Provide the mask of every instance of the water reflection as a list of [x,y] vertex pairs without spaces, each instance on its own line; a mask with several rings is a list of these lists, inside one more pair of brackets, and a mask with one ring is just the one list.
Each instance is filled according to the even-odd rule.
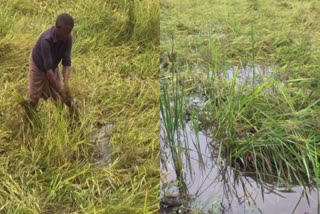
[[233,66],[224,73],[224,78],[233,81],[237,70],[237,68],[238,69],[238,73],[237,77],[236,77],[238,85],[247,85],[252,86],[254,77],[255,79],[255,84],[260,84],[264,81],[265,81],[267,77],[272,75],[274,71],[272,68],[263,66],[258,64],[259,65],[251,66],[247,65],[247,66],[239,68],[239,69],[236,67],[238,66]]
[[[189,193],[195,197],[190,207],[194,209],[202,209],[205,214],[214,206],[216,212],[230,214],[259,213],[274,214],[272,213],[283,214],[293,213],[300,214],[312,214],[317,213],[318,206],[316,189],[310,188],[305,190],[300,186],[292,186],[292,193],[285,188],[278,185],[260,182],[253,176],[246,175],[225,165],[223,161],[217,164],[217,144],[209,137],[210,130],[206,131],[200,131],[198,137],[194,133],[191,123],[186,123],[184,138],[185,145],[188,150],[184,156],[184,160],[185,178]],[[169,182],[176,180],[173,166],[170,155],[170,151],[165,141],[165,134],[162,128],[161,133],[161,170],[168,171],[166,179]],[[169,194],[178,198],[177,188],[171,188]],[[164,209],[160,213],[168,213]]]

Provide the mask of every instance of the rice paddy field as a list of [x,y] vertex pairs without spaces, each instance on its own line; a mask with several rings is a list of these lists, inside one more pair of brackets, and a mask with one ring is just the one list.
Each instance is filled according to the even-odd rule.
[[[0,173],[0,213],[13,214],[42,213],[124,213],[158,213],[160,197],[159,170],[159,134],[160,130],[159,117],[160,112],[159,101],[160,92],[159,73],[159,38],[160,32],[159,23],[160,1],[138,0],[71,0],[66,1],[54,0],[7,0],[0,2]],[[29,54],[41,33],[54,25],[57,16],[63,12],[68,12],[75,20],[75,26],[73,30],[72,69],[70,81],[70,90],[79,112],[79,120],[74,122],[66,109],[57,109],[53,103],[41,100],[37,110],[38,119],[36,124],[30,125],[25,119],[25,111],[19,103],[27,97],[28,67]],[[102,126],[111,124],[113,128],[109,134],[109,139],[112,146],[112,164],[97,165],[93,156],[96,149],[95,142],[90,139]]]
[[[169,208],[176,207],[180,212],[191,213],[320,213],[319,207],[320,113],[319,108],[320,36],[319,32],[320,2],[312,0],[277,1],[273,0],[204,0],[200,1],[186,0],[162,0],[160,19],[160,74],[161,88],[160,92],[161,120],[161,203],[162,213],[170,213]],[[222,198],[227,194],[233,195],[238,202],[225,202],[219,197],[207,202],[208,197],[199,196],[199,191],[194,189],[194,185],[204,176],[203,185],[209,180],[214,183],[226,174],[230,174],[228,182],[243,177],[246,181],[241,180],[228,187]],[[215,163],[215,168],[203,172],[202,167],[208,158]],[[248,187],[249,183],[257,186],[247,189],[241,189],[240,195],[235,195],[234,190],[240,190],[237,186]],[[203,191],[210,191],[217,195],[219,187],[216,186]],[[195,204],[194,197],[200,200],[200,205]],[[254,194],[258,190],[262,193],[262,197]],[[196,171],[195,179],[190,177]],[[208,147],[210,151],[201,149]]]

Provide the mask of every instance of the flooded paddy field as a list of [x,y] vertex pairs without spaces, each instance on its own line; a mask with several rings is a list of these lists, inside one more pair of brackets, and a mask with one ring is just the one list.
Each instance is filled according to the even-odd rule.
[[170,188],[166,187],[167,183],[173,183],[177,182],[177,177],[175,173],[174,166],[168,145],[166,143],[165,137],[161,138],[161,145],[162,157],[161,161],[162,181],[162,202],[161,213],[166,214],[174,213],[180,210],[186,213],[240,213],[277,213],[281,214],[290,213],[317,213],[318,209],[318,193],[315,187],[305,187],[297,185],[292,185],[290,189],[272,180],[266,181],[260,181],[249,173],[242,172],[232,167],[227,166],[223,160],[219,165],[217,162],[218,157],[216,144],[206,131],[201,132],[196,136],[191,124],[187,122],[186,127],[186,145],[189,151],[184,157],[185,180],[190,198],[186,199],[180,198],[179,190],[173,184]]
[[260,1],[256,0],[218,1],[201,1],[161,1],[161,64],[160,68],[161,88],[160,102],[161,114],[161,213],[311,213],[319,213],[319,167],[320,153],[319,70],[320,62],[319,58],[320,42],[316,22],[320,14],[320,4],[315,1]]

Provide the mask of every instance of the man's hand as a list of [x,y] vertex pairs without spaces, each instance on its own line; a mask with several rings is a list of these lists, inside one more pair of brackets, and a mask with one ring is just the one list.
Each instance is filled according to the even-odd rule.
[[73,102],[72,104],[72,99],[68,85],[68,84],[65,83],[63,87],[62,100],[62,102],[68,106],[70,111],[70,112],[76,121],[79,121],[79,114],[78,110],[74,104]]
[[58,94],[60,94],[62,103],[64,103],[68,105],[67,103],[71,101],[71,96],[69,95],[69,91],[68,93],[65,89],[62,89],[60,93]]
[[46,74],[49,82],[52,87],[61,95],[62,91],[61,85],[59,80],[57,80],[55,75],[52,69],[47,71],[46,70]]
[[71,97],[71,96],[68,84],[64,84],[64,88],[63,86],[64,92],[66,97],[64,97],[68,100],[69,99],[70,101]]
[[[60,82],[59,80],[55,78],[55,74],[54,74],[53,70],[48,70],[47,73],[47,77],[51,85],[61,97],[62,106],[64,104],[66,104],[70,109],[71,107],[71,97],[68,85],[68,81],[67,78],[65,79],[63,87],[62,87]],[[69,70],[68,68],[67,70]]]
[[70,92],[68,84],[65,83],[63,87],[64,90],[66,95],[69,96],[70,96]]

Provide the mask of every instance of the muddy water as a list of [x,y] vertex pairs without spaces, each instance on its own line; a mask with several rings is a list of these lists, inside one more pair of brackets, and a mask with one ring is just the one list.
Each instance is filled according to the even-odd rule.
[[[271,77],[274,73],[274,69],[272,68],[258,64],[253,67],[248,65],[244,67],[237,68],[237,66],[233,66],[224,72],[220,74],[220,78],[223,79],[233,81],[235,77],[236,79],[237,85],[245,85],[252,86],[253,82],[253,78],[255,78],[255,84],[260,84],[264,81],[265,81],[267,77]],[[212,77],[213,74],[211,70],[209,73],[209,77]],[[236,72],[238,68],[238,72],[237,76],[236,77]]]
[[110,141],[110,133],[114,130],[115,126],[112,124],[108,124],[103,126],[98,130],[98,132],[94,134],[91,138],[91,142],[93,143],[94,147],[94,151],[92,155],[93,161],[94,161],[96,166],[100,167],[104,167],[112,163],[112,155],[113,149],[112,145]]
[[[196,200],[192,203],[192,207],[197,209],[202,208],[207,214],[213,203],[215,206],[215,210],[221,213],[234,214],[254,213],[277,214],[287,214],[291,213],[300,214],[317,214],[317,190],[307,190],[309,197],[309,204],[302,187],[298,186],[293,187],[294,192],[287,192],[284,188],[265,183],[260,184],[255,180],[248,176],[239,176],[239,173],[228,167],[224,167],[221,163],[218,171],[217,160],[217,155],[214,147],[215,143],[207,135],[202,132],[199,135],[199,147],[197,145],[197,141],[190,124],[186,126],[187,139],[190,151],[191,171],[185,158],[184,162],[186,173],[186,182],[188,186],[189,193],[195,196]],[[162,170],[168,170],[169,174],[167,178],[168,182],[176,179],[172,162],[170,156],[170,152],[162,139],[161,146],[163,151],[167,159],[166,167],[161,163]],[[203,164],[199,159],[197,148],[201,149]],[[177,189],[172,187],[171,194],[176,194]]]
[[[274,71],[272,68],[263,66],[258,64],[254,67],[250,66],[243,67],[238,69],[238,74],[236,78],[237,80],[237,84],[242,85],[252,85],[253,81],[252,81],[255,77],[255,84],[259,84],[266,80],[266,77],[272,75]],[[224,77],[229,80],[233,80],[235,77],[235,75],[237,68],[236,66],[233,66],[225,72]]]
[[[183,139],[186,143],[185,147],[191,150],[189,153],[189,160],[184,155],[185,178],[189,193],[195,197],[191,204],[191,208],[197,210],[201,209],[203,213],[215,213],[236,214],[253,213],[276,214],[318,214],[318,193],[316,189],[311,187],[306,189],[307,197],[302,186],[293,186],[291,192],[276,184],[264,183],[259,182],[253,177],[247,176],[229,167],[224,165],[222,160],[218,167],[217,160],[217,145],[212,139],[208,133],[212,133],[212,130],[202,131],[199,133],[198,140],[190,122],[186,125],[185,135]],[[252,85],[252,79],[255,74],[256,81],[255,84],[259,84],[265,80],[267,76],[272,76],[274,70],[269,67],[265,67],[258,65],[254,68],[248,66],[239,69],[237,79],[237,85]],[[169,149],[166,145],[164,130],[161,130],[161,151],[162,155],[161,170],[168,171],[167,182],[175,181],[176,177]],[[191,108],[201,111],[205,101],[196,95],[186,97],[186,105]],[[232,81],[235,76],[237,67],[231,67],[221,77]],[[171,188],[170,194],[177,195],[178,188]],[[199,152],[202,154],[200,159]]]

